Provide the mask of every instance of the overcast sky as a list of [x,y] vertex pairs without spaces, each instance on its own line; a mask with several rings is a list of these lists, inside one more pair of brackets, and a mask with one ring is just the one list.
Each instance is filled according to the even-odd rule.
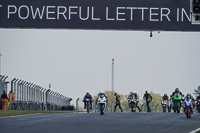
[[149,32],[123,31],[82,30],[53,30],[23,29],[0,29],[0,36],[1,40],[0,47],[0,51],[3,55],[1,59],[1,71],[3,75],[9,76],[8,80],[10,81],[14,78],[22,79],[29,82],[32,82],[45,88],[48,88],[50,82],[51,84],[52,90],[69,97],[73,98],[73,104],[78,97],[82,98],[86,92],[90,92],[92,95],[96,95],[100,90],[111,90],[111,81],[112,59],[113,57],[115,60],[115,69],[114,73],[115,77],[114,82],[114,90],[122,94],[127,94],[131,91],[135,90],[141,96],[143,96],[145,90],[151,91],[162,94],[166,93],[169,95],[178,87],[184,94],[193,92],[200,84],[200,44],[199,40],[200,36],[200,32],[161,32],[159,35],[158,32],[153,32],[153,37],[149,38]]

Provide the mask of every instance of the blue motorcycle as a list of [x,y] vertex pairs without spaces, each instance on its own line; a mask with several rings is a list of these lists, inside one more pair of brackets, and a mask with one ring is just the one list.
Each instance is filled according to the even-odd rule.
[[192,105],[193,107],[192,100],[193,99],[186,98],[183,104],[184,109],[184,113],[185,113],[187,118],[191,118],[192,110]]

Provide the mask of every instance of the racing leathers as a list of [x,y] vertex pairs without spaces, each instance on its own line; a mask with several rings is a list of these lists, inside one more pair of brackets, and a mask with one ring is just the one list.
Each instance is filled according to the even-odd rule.
[[116,96],[116,103],[115,101],[114,113],[116,110],[116,108],[118,105],[121,111],[122,112],[123,112],[120,102],[120,97],[121,96],[117,95],[117,93],[113,94]]
[[147,111],[150,112],[151,110],[149,104],[152,100],[152,96],[146,91],[143,97],[144,100],[146,100]]
[[84,100],[84,110],[86,107],[86,99],[90,99],[91,109],[92,107],[92,96],[88,93],[84,96],[83,100],[84,98],[83,102]]

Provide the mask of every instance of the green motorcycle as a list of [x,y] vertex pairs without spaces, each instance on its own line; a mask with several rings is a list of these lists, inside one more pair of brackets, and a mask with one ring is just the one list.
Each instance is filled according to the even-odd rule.
[[175,112],[180,113],[181,105],[182,99],[182,95],[179,94],[181,93],[176,93],[173,98],[174,102],[174,112],[177,113]]

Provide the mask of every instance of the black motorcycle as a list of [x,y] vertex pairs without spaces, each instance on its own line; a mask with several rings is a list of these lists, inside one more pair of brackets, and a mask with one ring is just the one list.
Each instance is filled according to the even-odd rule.
[[[87,113],[89,113],[90,109],[92,109],[92,107],[91,102],[94,100],[86,98],[85,100],[86,104]],[[84,100],[83,101],[84,103]]]

